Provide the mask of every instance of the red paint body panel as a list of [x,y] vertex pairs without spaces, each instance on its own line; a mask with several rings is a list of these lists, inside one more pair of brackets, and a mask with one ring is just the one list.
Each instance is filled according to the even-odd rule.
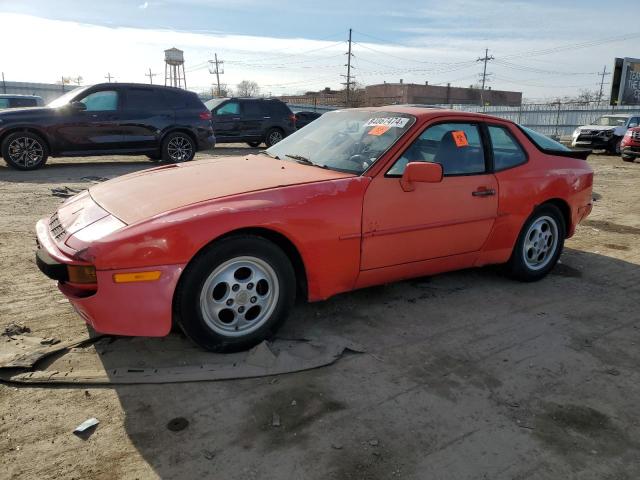
[[[378,110],[410,113],[418,119],[408,132],[362,175],[358,176],[272,159],[264,155],[201,161],[139,172],[92,187],[90,193],[97,206],[87,205],[92,215],[77,211],[80,204],[61,213],[66,223],[95,221],[103,209],[128,225],[103,238],[83,245],[76,251],[51,237],[46,219],[38,223],[37,231],[40,244],[52,257],[63,263],[88,263],[96,266],[98,278],[97,291],[89,296],[75,295],[75,289],[63,284],[61,288],[84,318],[100,332],[129,335],[164,335],[170,330],[174,290],[185,267],[200,250],[222,236],[244,229],[267,229],[287,238],[299,252],[307,279],[307,296],[311,302],[357,288],[446,271],[507,261],[524,222],[539,204],[553,200],[569,213],[568,235],[572,235],[576,224],[590,212],[593,174],[586,161],[540,152],[513,123],[481,115],[410,107],[382,107]],[[528,163],[497,173],[443,178],[441,183],[415,183],[412,191],[402,190],[399,179],[384,175],[406,148],[430,123],[457,120],[483,121],[507,127],[527,151]],[[161,280],[134,284],[114,284],[112,273],[149,270],[162,270]],[[485,197],[472,196],[473,190],[494,189],[497,195]]]

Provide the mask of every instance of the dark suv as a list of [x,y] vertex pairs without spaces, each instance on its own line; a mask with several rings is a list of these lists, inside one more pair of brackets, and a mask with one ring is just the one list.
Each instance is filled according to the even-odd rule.
[[211,110],[214,132],[218,143],[245,142],[255,148],[263,142],[269,147],[296,131],[295,116],[285,103],[277,99],[241,98],[224,98],[210,100],[204,103]]
[[8,165],[23,170],[32,170],[42,167],[49,156],[133,155],[143,154],[154,160],[162,159],[173,162],[192,161],[196,151],[213,148],[215,142],[211,122],[211,114],[195,93],[175,88],[140,84],[108,83],[77,88],[53,101],[45,107],[14,109],[0,112],[0,146],[2,155]]

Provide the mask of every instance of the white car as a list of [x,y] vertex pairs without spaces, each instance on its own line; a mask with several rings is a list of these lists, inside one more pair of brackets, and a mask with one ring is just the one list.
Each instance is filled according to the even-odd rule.
[[572,139],[572,146],[606,150],[613,154],[619,155],[621,141],[628,129],[640,125],[640,114],[609,114],[600,117],[593,124],[579,127],[573,132]]

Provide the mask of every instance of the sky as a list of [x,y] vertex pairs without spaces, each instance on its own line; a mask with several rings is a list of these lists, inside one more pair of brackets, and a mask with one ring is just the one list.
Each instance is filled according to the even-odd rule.
[[[154,83],[164,83],[164,49],[175,47],[184,50],[187,85],[191,90],[210,90],[215,76],[209,73],[208,62],[215,54],[225,62],[221,81],[233,87],[242,80],[255,80],[265,95],[293,94],[327,87],[340,88],[346,70],[348,30],[352,28],[353,74],[362,85],[390,82],[464,85],[478,84],[483,65],[477,59],[484,56],[486,48],[494,59],[488,62],[488,86],[494,89],[522,91],[527,99],[536,100],[576,94],[582,89],[599,90],[603,66],[610,72],[615,57],[640,57],[640,25],[637,15],[624,15],[620,12],[635,12],[636,1],[618,0],[614,9],[601,0],[564,1],[536,0],[503,1],[495,0],[369,0],[363,1],[245,0],[0,0],[0,68],[7,80],[55,83],[63,76],[83,76],[83,84],[103,82],[109,73],[115,81],[150,82],[146,74],[152,69]],[[604,92],[608,95],[610,76],[605,77]]]

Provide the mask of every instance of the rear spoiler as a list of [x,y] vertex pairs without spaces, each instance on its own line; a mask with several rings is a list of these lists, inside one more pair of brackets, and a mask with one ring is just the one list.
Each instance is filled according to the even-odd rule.
[[593,151],[589,149],[562,150],[552,150],[544,149],[543,152],[550,155],[566,157],[587,160],[587,158]]

